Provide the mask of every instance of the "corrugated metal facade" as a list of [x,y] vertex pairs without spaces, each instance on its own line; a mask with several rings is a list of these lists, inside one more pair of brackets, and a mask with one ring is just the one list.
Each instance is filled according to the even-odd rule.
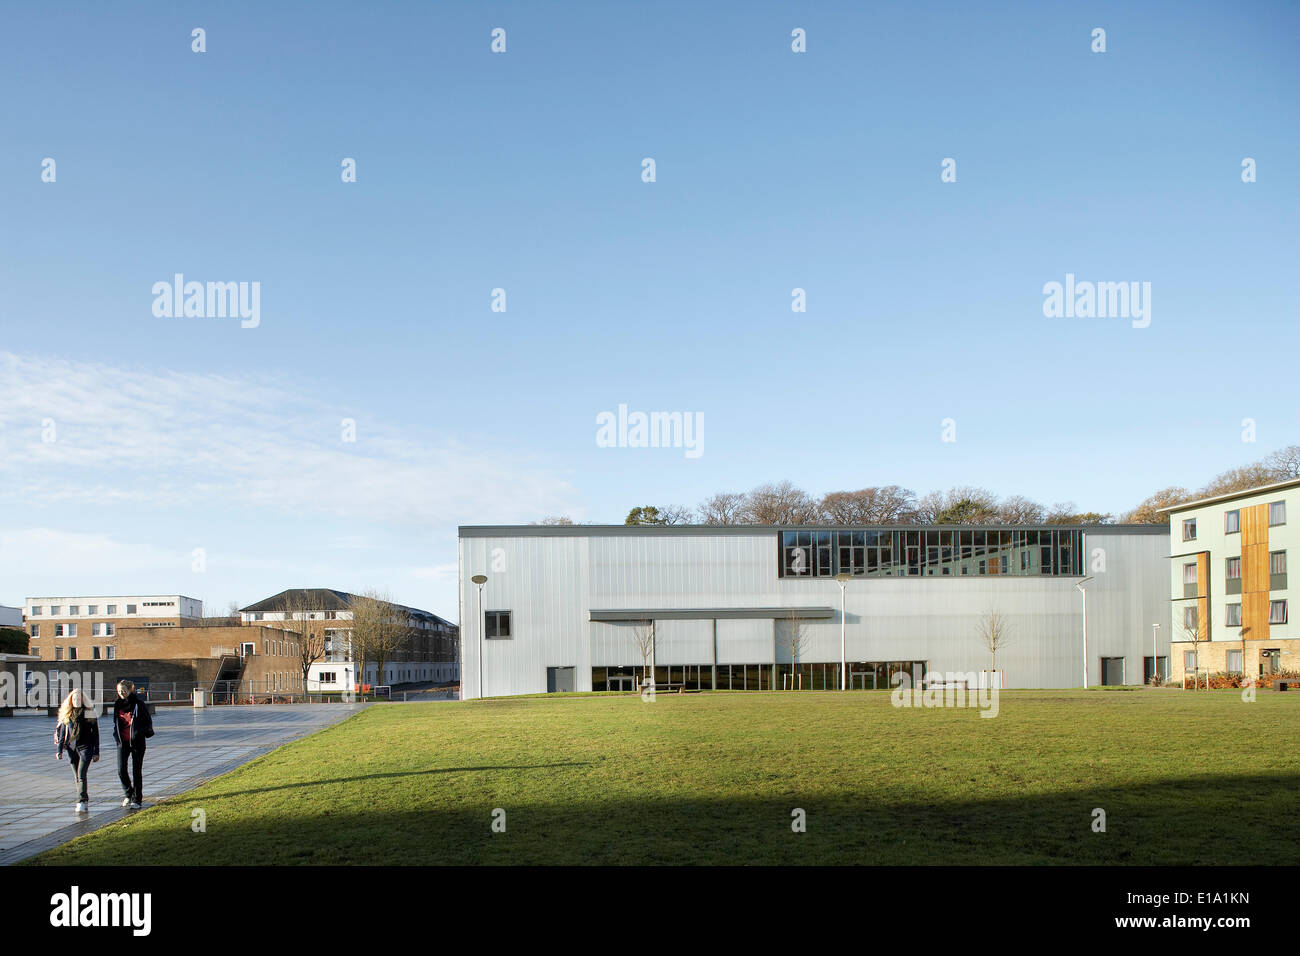
[[[641,664],[630,624],[590,621],[591,610],[833,607],[830,619],[804,621],[809,641],[802,662],[840,662],[840,586],[831,578],[781,578],[779,538],[775,529],[573,528],[462,528],[459,543],[463,698],[479,697],[480,616],[473,574],[485,573],[484,610],[510,610],[512,638],[483,640],[483,691],[489,696],[545,692],[547,667],[574,667],[576,690],[591,690],[592,667]],[[1005,687],[1080,687],[1083,669],[1081,596],[1075,586],[1080,578],[991,575],[952,577],[861,577],[848,583],[844,608],[848,661],[926,661],[931,671],[978,671],[989,667],[989,655],[978,636],[978,620],[988,609],[1000,610],[1010,621],[1010,643],[997,657]],[[1168,621],[1169,529],[1094,528],[1086,531],[1084,551],[1087,586],[1089,683],[1099,683],[1103,657],[1124,657],[1127,683],[1142,681],[1144,655],[1151,655],[1153,624]],[[770,618],[717,620],[718,663],[789,664],[790,656]],[[656,624],[656,664],[712,664],[714,622],[705,620],[660,620]],[[1169,635],[1162,627],[1159,654],[1167,656]]]

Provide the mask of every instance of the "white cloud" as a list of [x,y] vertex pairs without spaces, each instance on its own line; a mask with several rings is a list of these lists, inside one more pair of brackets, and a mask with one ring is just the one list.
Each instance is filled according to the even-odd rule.
[[111,569],[115,573],[151,571],[161,567],[184,567],[189,565],[191,555],[145,544],[121,542],[105,534],[69,532],[50,528],[31,528],[18,530],[0,530],[0,574],[7,578],[22,575],[66,576],[69,572],[80,573],[87,569]]
[[[331,407],[323,398],[285,383],[212,374],[151,370],[0,352],[0,500],[31,506],[145,504],[157,507],[219,509],[250,506],[294,514],[315,513],[428,529],[489,521],[528,521],[545,514],[577,512],[572,484],[548,470],[508,455],[466,448],[453,438],[428,436],[416,428],[360,423],[355,443],[341,441],[341,420],[358,412]],[[54,441],[43,441],[44,420],[53,420]]]

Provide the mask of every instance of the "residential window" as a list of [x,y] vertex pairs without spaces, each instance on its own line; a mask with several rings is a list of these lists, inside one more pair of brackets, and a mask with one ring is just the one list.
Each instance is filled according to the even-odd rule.
[[105,631],[104,636],[108,636],[110,637],[115,635],[115,624],[111,622],[108,622],[104,624]]
[[1286,600],[1270,601],[1269,624],[1287,624],[1287,604]]
[[134,604],[126,604],[126,614],[135,614],[137,610],[137,606]]
[[254,621],[263,621],[263,612],[253,612],[250,618]]
[[97,660],[101,659],[101,647],[97,645],[92,647],[92,659]]
[[1275,575],[1287,574],[1286,551],[1270,552],[1270,574]]
[[486,628],[485,633],[485,638],[492,639],[512,639],[511,624],[511,611],[487,611],[485,615]]
[[1184,585],[1193,585],[1197,584],[1197,564],[1193,562],[1184,564],[1183,569],[1183,581]]
[[33,605],[31,609],[31,616],[43,616],[43,607],[39,606]]
[[54,635],[57,639],[65,636],[65,625],[60,623],[55,625],[55,630]]
[[1282,525],[1286,523],[1286,501],[1277,501],[1269,504],[1269,522],[1270,526]]
[[67,626],[67,636],[73,638],[78,637],[78,626],[76,623],[72,623]]
[[1229,580],[1241,579],[1241,558],[1239,557],[1230,557],[1225,560],[1225,578]]
[[39,624],[34,623],[30,625],[30,636],[33,638],[39,638],[40,635],[39,630]]
[[87,611],[89,615],[95,615],[99,613],[97,605],[88,605]]
[[1196,527],[1196,518],[1184,519],[1182,524],[1184,541],[1190,541],[1195,540],[1197,536]]
[[64,659],[64,648],[60,646],[56,646],[54,650],[55,650],[55,655],[54,659],[57,661],[60,661]]
[[69,616],[75,616],[79,614],[79,605],[69,605]]
[[68,646],[68,660],[73,661],[77,660],[77,650],[76,646]]
[[1225,607],[1225,622],[1227,626],[1237,627],[1241,626],[1241,604],[1227,604]]
[[99,622],[94,622],[92,625],[92,637],[98,637],[103,636],[103,625]]
[[106,651],[106,659],[111,660],[115,659],[115,645],[107,645],[105,649]]
[[112,615],[117,614],[117,606],[113,604],[106,605],[106,613]]
[[1184,607],[1183,623],[1185,629],[1195,631],[1198,624],[1198,610],[1196,606]]
[[1184,651],[1184,669],[1190,671],[1194,670],[1196,666],[1196,655],[1194,651]]
[[1240,510],[1233,510],[1225,513],[1225,534],[1239,533],[1240,529]]
[[60,616],[61,610],[61,606],[57,605],[53,605],[49,607],[51,616]]
[[1229,649],[1226,654],[1226,669],[1228,673],[1237,674],[1242,673],[1242,652],[1239,648],[1235,650]]

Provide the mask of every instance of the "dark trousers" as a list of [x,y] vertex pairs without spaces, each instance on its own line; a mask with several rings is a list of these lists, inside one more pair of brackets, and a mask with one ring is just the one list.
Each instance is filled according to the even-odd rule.
[[[142,803],[142,767],[146,746],[144,740],[140,740],[128,745],[119,744],[117,748],[118,752],[118,762],[119,778],[124,789],[124,795],[137,803]],[[128,759],[131,765],[131,773],[128,775]]]
[[79,791],[78,799],[82,802],[88,802],[88,773],[91,762],[90,752],[86,750],[79,751],[75,749],[66,751],[69,759]]

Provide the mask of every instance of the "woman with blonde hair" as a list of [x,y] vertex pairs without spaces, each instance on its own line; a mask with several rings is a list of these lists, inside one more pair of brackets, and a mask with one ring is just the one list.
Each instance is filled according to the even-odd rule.
[[56,759],[62,759],[64,751],[68,753],[78,788],[78,800],[75,813],[89,813],[88,786],[88,775],[89,763],[99,761],[99,736],[97,719],[88,713],[88,703],[81,689],[77,688],[69,693],[59,708],[54,738],[57,746]]

